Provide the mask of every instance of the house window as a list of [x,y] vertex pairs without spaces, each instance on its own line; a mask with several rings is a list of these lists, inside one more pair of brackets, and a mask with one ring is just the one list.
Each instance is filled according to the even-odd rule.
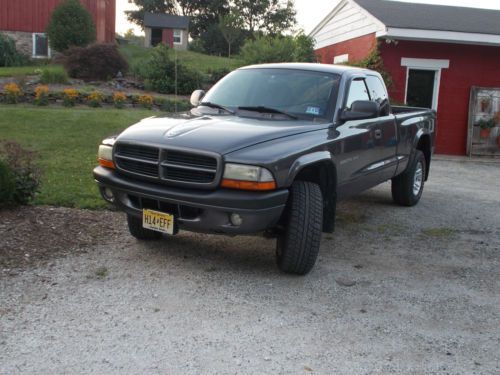
[[173,34],[173,40],[174,44],[182,44],[182,30],[178,29],[174,29]]
[[43,33],[33,33],[33,46],[32,53],[33,57],[38,58],[43,58],[50,57],[50,49],[48,43],[48,37]]
[[333,64],[340,64],[345,63],[349,61],[349,55],[347,54],[342,54],[344,55],[340,55],[334,56]]

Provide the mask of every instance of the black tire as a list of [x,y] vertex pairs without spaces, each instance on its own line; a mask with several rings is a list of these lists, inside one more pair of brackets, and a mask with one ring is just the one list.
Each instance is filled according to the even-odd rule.
[[127,215],[127,221],[130,234],[139,240],[143,240],[148,241],[161,239],[162,235],[160,232],[153,231],[142,227],[142,222],[141,218],[135,217],[136,216]]
[[[394,202],[403,206],[413,206],[417,204],[421,198],[424,186],[426,173],[426,163],[424,154],[419,150],[417,150],[415,156],[403,173],[393,178],[391,187],[392,195]],[[418,192],[414,189],[414,185],[419,177],[420,181]]]
[[283,233],[280,234],[277,241],[277,263],[280,270],[287,273],[302,275],[307,274],[313,267],[316,261],[319,250],[321,238],[323,217],[323,201],[320,187],[314,183],[302,181],[297,181],[292,184],[286,214],[285,223],[286,227]]

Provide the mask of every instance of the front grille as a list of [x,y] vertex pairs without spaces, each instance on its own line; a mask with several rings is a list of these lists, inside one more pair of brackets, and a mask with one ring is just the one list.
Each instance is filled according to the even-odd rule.
[[163,166],[163,175],[165,179],[178,181],[200,183],[209,183],[214,180],[216,171],[215,170],[212,172],[200,170],[191,170],[185,169],[169,166]]
[[166,155],[165,161],[170,164],[184,165],[187,166],[204,167],[213,169],[217,169],[217,160],[212,157],[207,156],[203,155],[197,155],[184,152],[174,151],[168,151]]
[[127,159],[117,158],[118,165],[121,169],[137,174],[141,174],[152,177],[158,177],[158,164],[151,164],[142,162],[135,160],[131,160]]
[[163,149],[149,146],[135,145],[120,143],[115,146],[115,151],[114,155],[117,168],[124,172],[132,173],[135,175],[143,176],[149,179],[153,178],[164,183],[201,184],[208,185],[216,183],[218,164],[218,160],[215,156],[175,150]]
[[132,145],[118,144],[115,153],[120,156],[155,161],[159,159],[159,148]]

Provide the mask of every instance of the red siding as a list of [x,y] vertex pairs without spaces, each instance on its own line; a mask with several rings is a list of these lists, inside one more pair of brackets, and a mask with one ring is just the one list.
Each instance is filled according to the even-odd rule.
[[438,108],[438,123],[436,143],[436,152],[445,154],[464,155],[466,151],[469,101],[471,86],[500,87],[500,47],[480,46],[452,44],[423,42],[399,41],[397,45],[381,43],[381,54],[386,68],[392,76],[394,84],[390,91],[392,98],[399,101],[404,102],[406,79],[406,68],[401,66],[401,58],[449,59],[450,63],[449,69],[443,69],[441,73],[441,79]]
[[162,32],[162,43],[170,47],[171,48],[173,48],[173,29],[163,29]]
[[[0,30],[13,31],[36,32],[44,32],[52,11],[62,0],[0,0]],[[101,42],[113,42],[115,33],[115,14],[116,0],[81,0],[82,4],[90,11],[96,25],[97,40]]]
[[315,51],[321,63],[332,64],[335,56],[346,54],[349,54],[349,62],[361,60],[369,55],[376,43],[376,38],[374,33],[356,38],[319,49]]

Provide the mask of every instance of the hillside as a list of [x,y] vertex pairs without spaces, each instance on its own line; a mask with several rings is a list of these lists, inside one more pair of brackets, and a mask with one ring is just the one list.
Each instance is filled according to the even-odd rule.
[[[207,74],[210,70],[223,69],[221,68],[234,69],[242,65],[240,61],[234,58],[230,58],[208,55],[190,51],[180,51],[172,50],[172,56],[176,55],[179,61],[188,67]],[[143,59],[148,57],[152,49],[137,45],[131,44],[126,45],[122,45],[119,47],[122,54],[126,57],[131,67],[135,66],[140,63]]]

